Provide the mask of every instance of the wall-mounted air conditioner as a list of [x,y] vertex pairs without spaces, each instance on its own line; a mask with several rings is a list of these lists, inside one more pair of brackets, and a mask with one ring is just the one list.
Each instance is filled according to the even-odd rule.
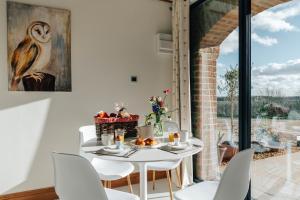
[[171,34],[159,33],[157,35],[157,39],[158,53],[161,54],[172,54],[173,52],[173,47],[172,36]]

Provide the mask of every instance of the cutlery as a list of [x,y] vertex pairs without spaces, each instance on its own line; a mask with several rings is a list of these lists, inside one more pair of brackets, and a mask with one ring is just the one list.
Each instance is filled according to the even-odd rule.
[[170,150],[165,150],[167,149],[160,148],[160,150],[170,153],[178,155],[177,154],[177,153],[174,152]]
[[202,145],[195,144],[191,144],[195,147],[202,147]]
[[133,154],[137,152],[139,150],[133,150],[131,151],[124,156],[124,157],[128,158]]

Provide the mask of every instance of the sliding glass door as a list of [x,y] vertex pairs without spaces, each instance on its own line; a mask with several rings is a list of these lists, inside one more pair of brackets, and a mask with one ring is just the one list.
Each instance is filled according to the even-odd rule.
[[[220,178],[228,162],[239,151],[250,147],[250,139],[251,105],[249,100],[251,92],[250,65],[250,26],[250,0],[199,0],[191,6],[190,15],[190,47],[191,69],[191,84],[192,118],[193,132],[194,136],[201,138],[204,143],[204,148],[201,154],[195,157],[194,162],[195,176],[196,180],[203,179],[207,180]],[[246,199],[251,199],[249,195]]]
[[239,55],[238,48],[239,44],[238,15],[238,0],[208,0],[204,2],[199,1],[191,6],[191,31],[190,29],[191,65],[192,116],[193,134],[203,140],[204,146],[203,152],[194,158],[195,179],[213,180],[220,177],[228,162],[237,152],[239,143],[238,96],[238,82],[239,76],[238,71]]
[[191,6],[190,26],[192,111],[193,133],[204,141],[205,147],[201,155],[195,158],[195,174],[197,178],[202,179],[214,178],[216,173],[221,174],[231,156],[237,152],[237,147],[241,150],[251,147],[255,149],[254,163],[252,170],[251,190],[252,198],[259,200],[279,199],[292,200],[300,199],[300,88],[300,49],[299,45],[300,15],[300,0],[275,0],[199,0]]
[[252,95],[251,99],[252,107],[252,121],[251,130],[252,146],[256,149],[252,174],[252,195],[253,199],[262,200],[277,199],[292,200],[300,199],[300,105],[300,49],[299,45],[300,41],[300,1],[296,0],[288,1],[271,1],[252,1],[252,28],[251,32],[252,44]]

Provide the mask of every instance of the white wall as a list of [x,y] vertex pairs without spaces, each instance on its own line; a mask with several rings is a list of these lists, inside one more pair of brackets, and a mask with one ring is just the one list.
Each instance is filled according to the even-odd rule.
[[[20,92],[8,92],[6,37],[6,0],[0,0],[0,110],[0,194],[9,193],[45,187],[53,185],[52,163],[50,155],[52,151],[77,153],[78,147],[78,128],[82,125],[93,123],[93,114],[99,110],[113,111],[113,103],[119,101],[127,102],[129,111],[143,115],[150,110],[147,99],[152,95],[159,95],[161,90],[171,86],[171,56],[165,55],[158,55],[156,49],[155,34],[159,32],[170,32],[171,26],[171,16],[169,4],[156,0],[24,0],[20,2],[70,9],[72,16],[72,93]],[[129,81],[130,75],[138,75],[138,83],[134,84]]]

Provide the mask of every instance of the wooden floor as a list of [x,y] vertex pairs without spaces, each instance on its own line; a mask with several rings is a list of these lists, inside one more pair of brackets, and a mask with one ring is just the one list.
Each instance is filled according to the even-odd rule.
[[[273,157],[261,160],[254,161],[251,171],[252,175],[252,193],[253,199],[258,200],[300,200],[300,152],[289,154],[283,156]],[[148,187],[149,199],[154,200],[169,200],[169,196],[167,187],[166,178],[161,180],[157,181],[157,190],[153,191],[151,187],[153,185],[149,182]],[[138,185],[134,185],[134,192],[138,195]],[[116,188],[124,191],[128,191],[127,187],[123,187],[121,188]],[[178,190],[175,185],[173,185],[174,191]]]
[[[167,179],[162,179],[157,181],[156,182],[156,189],[154,192],[152,189],[152,182],[148,182],[148,199],[151,200],[170,200],[168,188],[167,183]],[[140,194],[139,193],[139,186],[140,185],[137,184],[133,185],[133,190],[136,195]],[[124,186],[126,187],[115,188],[122,191],[128,192],[128,187]],[[178,189],[175,185],[174,183],[173,185],[173,191],[177,191]]]
[[[273,157],[261,160],[254,161],[251,171],[252,171],[252,195],[255,200],[300,200],[300,152],[297,153],[289,154],[283,156]],[[152,189],[152,182],[148,182],[148,200],[169,200],[169,194],[166,179],[156,180],[156,189],[154,192]],[[134,183],[133,187],[134,193],[138,195],[139,193],[139,185]],[[123,191],[128,192],[128,186],[116,188],[115,189]],[[178,190],[174,183],[173,188],[174,191]]]
[[269,158],[255,161],[252,168],[252,196],[257,200],[300,200],[300,153],[294,153],[287,155]]

